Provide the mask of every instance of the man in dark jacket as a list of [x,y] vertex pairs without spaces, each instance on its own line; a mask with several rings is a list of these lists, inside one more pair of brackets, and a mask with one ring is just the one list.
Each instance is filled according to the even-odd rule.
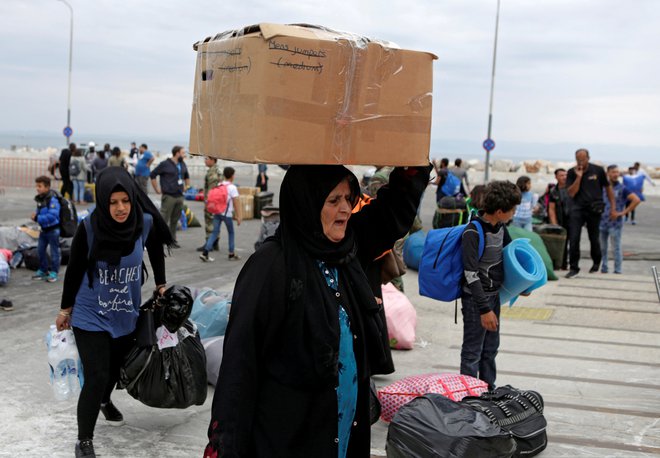
[[605,206],[603,199],[603,191],[604,189],[610,203],[610,218],[616,219],[616,208],[613,192],[606,174],[603,168],[589,162],[589,152],[585,149],[578,149],[575,154],[577,165],[568,171],[566,184],[571,209],[569,215],[569,247],[570,269],[565,278],[575,278],[579,273],[580,241],[582,226],[586,224],[589,238],[593,264],[589,272],[593,273],[598,271],[602,258],[599,236],[599,225]]
[[[152,185],[157,194],[162,194],[161,205],[161,214],[165,220],[169,225],[171,234],[174,241],[173,248],[179,248],[180,247],[176,241],[176,235],[177,225],[180,218],[184,202],[183,193],[189,186],[189,174],[184,160],[185,154],[185,149],[181,146],[173,146],[171,158],[162,161],[150,174]],[[160,176],[160,189],[157,180]]]
[[71,143],[68,148],[64,148],[60,154],[59,163],[60,173],[62,178],[61,193],[64,197],[71,199],[73,195],[73,183],[71,179],[69,170],[71,158],[76,149],[76,143]]
[[[568,235],[569,230],[569,215],[570,213],[569,198],[566,185],[567,175],[566,169],[558,168],[554,173],[557,183],[548,192],[548,216],[550,224],[559,225],[565,228]],[[564,245],[564,252],[562,266],[562,270],[566,270],[568,266],[568,236]]]

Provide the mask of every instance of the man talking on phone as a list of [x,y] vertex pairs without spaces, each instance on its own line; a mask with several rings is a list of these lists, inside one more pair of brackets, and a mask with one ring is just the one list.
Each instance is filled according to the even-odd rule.
[[603,189],[605,189],[607,197],[610,203],[610,218],[616,219],[614,195],[606,174],[603,168],[589,162],[589,153],[587,149],[578,149],[575,154],[577,165],[568,171],[566,185],[570,201],[569,226],[569,251],[570,267],[566,278],[574,278],[579,274],[580,242],[582,226],[586,223],[590,244],[590,250],[593,263],[589,273],[597,272],[600,266],[602,257],[599,239],[599,223],[606,204],[603,200]]

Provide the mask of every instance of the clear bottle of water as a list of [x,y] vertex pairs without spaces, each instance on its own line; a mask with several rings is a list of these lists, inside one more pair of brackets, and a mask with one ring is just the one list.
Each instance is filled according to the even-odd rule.
[[55,399],[61,401],[68,399],[71,393],[68,372],[68,363],[63,353],[64,348],[59,343],[55,335],[56,331],[54,324],[50,330],[47,337],[48,351],[48,360],[50,368],[50,377]]
[[76,398],[79,393],[83,382],[82,369],[73,334],[71,331],[67,331],[57,332],[53,324],[46,338],[48,349],[48,358],[50,369],[51,382],[54,394],[56,400],[60,401],[72,398]]
[[79,394],[81,390],[83,383],[83,375],[82,368],[79,357],[77,351],[76,351],[72,358],[67,358],[67,376],[70,389],[70,393],[75,399]]

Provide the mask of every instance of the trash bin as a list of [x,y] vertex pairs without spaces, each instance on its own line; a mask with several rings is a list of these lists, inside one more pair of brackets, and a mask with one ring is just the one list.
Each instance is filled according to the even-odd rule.
[[534,231],[539,234],[543,241],[552,260],[554,269],[556,270],[562,267],[564,260],[564,253],[567,236],[567,230],[561,226],[549,224],[545,224],[541,225],[533,226]]
[[274,193],[269,191],[264,191],[257,193],[254,197],[254,219],[261,219],[261,211],[264,207],[273,205],[272,204]]

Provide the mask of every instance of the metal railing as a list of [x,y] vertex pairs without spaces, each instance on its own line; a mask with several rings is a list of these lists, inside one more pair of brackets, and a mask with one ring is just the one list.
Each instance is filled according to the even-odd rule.
[[[45,175],[55,180],[48,170],[50,159],[17,158],[12,158],[4,157],[0,159],[0,187],[35,187],[35,178],[41,175]],[[203,187],[204,177],[208,168],[200,161],[186,161],[192,185],[198,187]],[[254,170],[254,166],[250,164],[232,164],[236,171],[236,176],[239,183],[244,186],[249,185],[256,176]],[[56,173],[59,178],[59,172]]]
[[0,186],[13,187],[35,187],[35,177],[43,175],[53,178],[48,171],[49,159],[11,158],[0,158]]

